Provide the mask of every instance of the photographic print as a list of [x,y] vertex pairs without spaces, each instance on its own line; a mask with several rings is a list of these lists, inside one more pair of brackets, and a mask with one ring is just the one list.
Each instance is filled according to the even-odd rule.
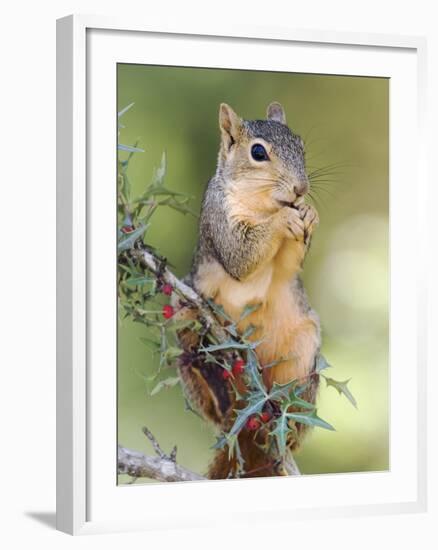
[[388,397],[389,373],[388,303],[389,299],[389,78],[119,64],[117,78],[118,177],[117,182],[118,293],[118,484],[377,471],[389,470]]

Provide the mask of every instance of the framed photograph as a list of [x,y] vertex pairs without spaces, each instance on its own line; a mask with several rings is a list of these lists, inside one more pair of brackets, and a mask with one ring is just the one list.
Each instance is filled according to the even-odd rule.
[[426,507],[426,371],[425,348],[424,220],[425,188],[423,148],[425,42],[420,38],[345,34],[277,29],[206,29],[152,28],[137,22],[71,15],[57,22],[57,184],[58,287],[57,300],[57,526],[70,534],[211,525],[226,507],[228,517],[255,521],[420,511]]

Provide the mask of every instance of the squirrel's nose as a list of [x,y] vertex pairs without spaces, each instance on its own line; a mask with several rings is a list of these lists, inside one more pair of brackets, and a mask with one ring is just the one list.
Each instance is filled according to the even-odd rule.
[[295,193],[298,197],[302,196],[307,193],[309,186],[309,184],[307,180],[299,180],[301,181],[295,183],[294,187],[294,191]]

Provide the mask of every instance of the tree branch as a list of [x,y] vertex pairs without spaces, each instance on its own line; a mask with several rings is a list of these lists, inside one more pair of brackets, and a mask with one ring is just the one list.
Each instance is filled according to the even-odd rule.
[[[143,431],[151,442],[157,455],[158,456],[149,456],[137,451],[126,448],[121,445],[118,446],[118,473],[130,475],[134,480],[138,478],[149,478],[164,482],[195,481],[206,480],[208,479],[181,466],[176,463],[176,447],[174,447],[170,455],[166,455],[151,432],[144,426]],[[289,476],[296,475],[301,475],[293,456],[290,452],[285,463],[285,468]]]
[[118,474],[127,474],[134,478],[146,477],[160,481],[169,482],[206,480],[206,478],[176,464],[176,445],[173,449],[170,455],[165,454],[161,448],[158,442],[148,428],[143,427],[143,432],[152,444],[157,456],[148,456],[141,453],[118,445]]
[[166,267],[162,270],[158,259],[153,254],[143,248],[133,251],[133,254],[143,263],[146,268],[156,275],[161,277],[164,282],[170,284],[178,294],[182,298],[196,308],[197,308],[201,316],[207,324],[207,327],[211,334],[217,339],[219,343],[224,343],[229,339],[226,332],[209,307],[203,299],[196,292],[193,288],[184,283],[179,279]]
[[205,480],[205,478],[180,466],[168,458],[163,458],[152,456],[147,456],[139,452],[118,445],[118,474],[127,474],[134,478],[139,478],[143,477],[165,482],[190,481]]
[[284,463],[284,466],[289,477],[290,476],[297,476],[302,475],[296,462],[291,452],[289,452],[287,457]]

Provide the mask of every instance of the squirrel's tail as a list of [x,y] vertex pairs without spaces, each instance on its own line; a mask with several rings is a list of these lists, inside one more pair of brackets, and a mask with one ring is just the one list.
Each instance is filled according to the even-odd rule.
[[243,474],[239,462],[235,456],[230,457],[228,445],[221,449],[217,450],[210,465],[207,476],[210,479],[225,479],[239,477],[265,477],[285,475],[280,463],[261,448],[253,433],[243,429],[239,436],[239,446],[243,464]]

